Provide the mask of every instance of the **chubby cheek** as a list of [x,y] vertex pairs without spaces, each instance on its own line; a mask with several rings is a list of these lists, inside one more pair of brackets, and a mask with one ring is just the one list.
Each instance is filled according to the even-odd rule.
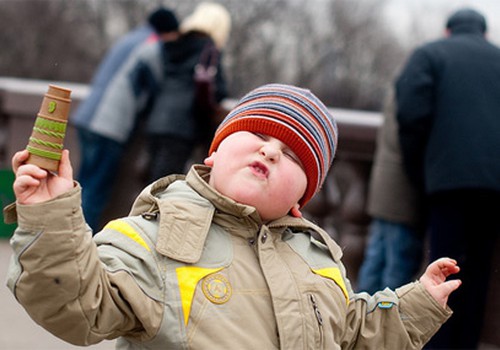
[[294,163],[291,170],[296,176],[291,178],[291,182],[293,182],[293,183],[289,185],[293,186],[296,189],[297,193],[297,195],[301,198],[305,192],[307,185],[307,177],[303,169],[300,165]]
[[[271,193],[262,204],[259,211],[264,221],[277,219],[286,215],[292,211],[292,216],[301,217],[301,214],[298,210],[298,203],[305,191],[305,188],[300,183],[283,181],[281,186]],[[294,207],[296,211],[293,211]]]
[[283,171],[287,174],[295,174],[295,176],[279,176],[277,180],[280,184],[279,189],[279,194],[281,198],[286,199],[286,203],[291,203],[290,207],[295,204],[301,199],[305,192],[307,184],[307,178],[303,170],[298,166],[291,166],[293,167],[288,167]]
[[299,202],[305,192],[305,188],[304,188],[295,182],[291,182],[287,184],[284,184],[280,192],[277,196],[277,198],[281,198],[284,203],[286,202],[287,209],[290,209],[294,205]]
[[204,164],[211,167],[211,174],[209,184],[219,190],[218,186],[219,187],[229,181],[233,172],[233,164],[225,161],[220,157],[224,157],[223,152],[217,151],[219,152],[214,152],[211,156],[205,159]]

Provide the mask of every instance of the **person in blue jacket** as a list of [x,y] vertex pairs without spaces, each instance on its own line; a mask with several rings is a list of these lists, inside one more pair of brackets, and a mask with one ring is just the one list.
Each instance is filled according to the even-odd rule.
[[[89,96],[81,103],[75,113],[70,118],[71,123],[77,128],[81,155],[81,162],[77,178],[85,189],[82,195],[82,206],[88,224],[96,232],[99,228],[101,216],[111,193],[114,178],[125,147],[135,124],[135,119],[143,106],[141,106],[142,101],[137,100],[135,109],[121,102],[129,102],[135,97],[133,91],[137,89],[130,77],[127,67],[136,55],[137,50],[142,46],[164,40],[177,33],[179,24],[175,14],[171,10],[161,7],[149,14],[147,23],[134,29],[119,40],[109,51],[100,64],[92,80]],[[127,110],[122,113],[123,106],[127,106]]]

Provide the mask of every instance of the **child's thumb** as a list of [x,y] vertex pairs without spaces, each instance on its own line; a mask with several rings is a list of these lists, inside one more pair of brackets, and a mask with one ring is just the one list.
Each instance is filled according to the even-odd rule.
[[69,180],[73,180],[73,171],[69,156],[69,150],[66,149],[62,151],[62,156],[61,161],[59,167],[59,176]]
[[443,283],[442,283],[440,287],[443,292],[445,296],[449,296],[452,292],[459,288],[462,283],[461,280],[455,279],[454,280],[450,280]]

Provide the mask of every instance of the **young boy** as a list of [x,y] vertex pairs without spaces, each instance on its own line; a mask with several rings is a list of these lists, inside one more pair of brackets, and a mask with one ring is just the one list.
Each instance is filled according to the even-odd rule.
[[111,222],[93,238],[81,214],[79,185],[73,181],[68,151],[64,152],[58,177],[25,162],[27,151],[18,152],[13,159],[18,227],[11,241],[14,255],[8,276],[8,286],[35,321],[57,336],[73,344],[86,345],[116,337],[118,349],[327,349],[354,348],[377,349],[420,349],[452,313],[446,305],[449,294],[461,285],[458,280],[444,281],[459,270],[454,260],[446,258],[431,263],[420,280],[393,291],[387,289],[372,296],[353,293],[341,261],[342,251],[322,229],[301,217],[300,209],[319,191],[334,157],[337,140],[337,127],[326,107],[308,90],[286,85],[270,84],[250,91],[230,113],[217,130],[205,166],[195,165],[186,176],[173,175],[159,180],[146,188],[136,200],[128,217]]

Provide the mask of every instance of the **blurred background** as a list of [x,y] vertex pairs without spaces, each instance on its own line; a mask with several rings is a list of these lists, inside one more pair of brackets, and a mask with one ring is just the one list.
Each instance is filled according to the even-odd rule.
[[[493,15],[500,13],[500,2],[495,0],[456,1],[446,0],[309,0],[217,0],[230,10],[233,24],[224,60],[229,92],[235,99],[256,86],[269,82],[292,83],[310,88],[328,105],[336,107],[380,111],[384,95],[412,48],[428,39],[441,37],[446,16],[459,6],[468,3],[484,13],[490,28],[490,40],[500,43],[500,21],[495,21]],[[105,52],[115,41],[132,28],[143,23],[148,12],[162,3],[174,10],[181,20],[191,12],[199,1],[191,0],[2,0],[0,4],[0,38],[3,48],[0,52],[0,76],[88,83]]]

